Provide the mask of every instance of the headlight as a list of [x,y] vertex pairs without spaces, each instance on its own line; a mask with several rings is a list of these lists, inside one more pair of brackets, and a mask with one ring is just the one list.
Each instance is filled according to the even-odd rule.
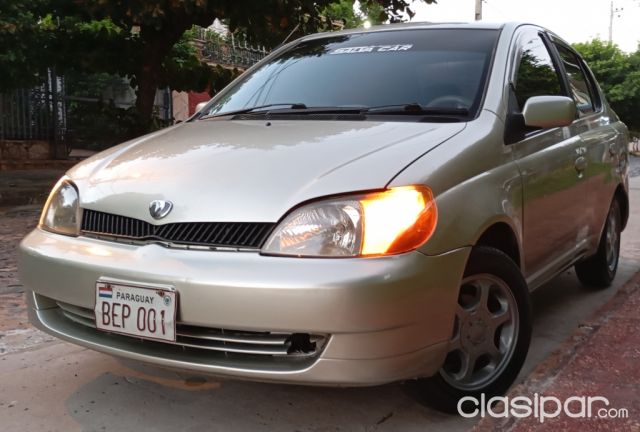
[[40,228],[60,234],[76,236],[79,234],[80,224],[79,194],[74,185],[65,178],[62,178],[56,185],[50,194],[44,207],[40,222]]
[[437,221],[437,211],[433,195],[430,189],[424,186],[408,186],[388,189],[384,191],[318,201],[296,208],[278,225],[265,244],[262,251],[264,254],[317,257],[347,257],[397,254],[416,249],[427,241],[434,231]]

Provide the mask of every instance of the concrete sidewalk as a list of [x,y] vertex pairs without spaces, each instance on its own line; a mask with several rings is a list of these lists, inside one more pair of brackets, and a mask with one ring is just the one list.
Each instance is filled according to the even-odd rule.
[[[510,400],[516,397],[534,398],[536,394],[546,397],[557,397],[562,403],[571,397],[605,397],[611,405],[598,402],[593,404],[592,417],[572,418],[563,413],[553,418],[546,418],[542,423],[539,417],[494,419],[486,416],[476,427],[474,431],[493,431],[497,430],[512,431],[640,431],[640,314],[640,272],[621,289],[614,298],[583,324],[563,346],[536,367],[525,381],[511,390],[507,396]],[[580,412],[579,402],[574,402],[569,406],[572,413]],[[548,402],[546,412],[553,413],[557,406]],[[603,416],[599,416],[599,408],[614,409]],[[504,412],[504,406],[495,406],[494,412]]]
[[[605,397],[609,402],[604,417],[598,413],[600,409],[607,405],[603,402],[594,403],[591,417],[573,418],[563,413],[554,418],[548,418],[541,422],[539,417],[531,416],[524,418],[510,417],[497,419],[486,417],[475,427],[474,431],[534,431],[640,431],[640,273],[637,273],[606,303],[582,323],[572,336],[544,361],[540,363],[522,383],[511,389],[507,396],[511,400],[516,397],[534,398],[535,395],[558,398],[562,403],[571,397]],[[623,246],[627,256],[640,260],[640,231],[636,225],[630,225],[623,237],[627,241]],[[631,179],[632,197],[640,192],[640,177]],[[574,402],[568,407],[573,414],[580,412],[579,402]],[[498,413],[504,412],[504,405],[496,405],[494,411]],[[551,402],[545,411],[554,412],[556,407]],[[632,202],[632,210],[640,210],[638,203]]]

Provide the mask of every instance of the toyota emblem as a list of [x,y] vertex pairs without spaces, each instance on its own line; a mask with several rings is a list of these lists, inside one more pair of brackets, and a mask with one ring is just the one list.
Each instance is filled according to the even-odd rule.
[[161,219],[165,217],[169,214],[173,207],[173,203],[170,201],[159,200],[155,200],[150,203],[149,208],[150,215],[156,220]]

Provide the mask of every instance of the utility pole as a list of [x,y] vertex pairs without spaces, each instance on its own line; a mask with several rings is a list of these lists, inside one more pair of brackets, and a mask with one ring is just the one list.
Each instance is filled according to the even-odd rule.
[[475,21],[479,21],[482,20],[482,1],[484,0],[475,0]]
[[610,3],[609,29],[609,37],[608,39],[610,44],[614,43],[613,42],[613,29],[614,17],[620,17],[622,12],[625,9],[621,7],[619,8],[614,8],[614,1],[612,0]]
[[613,21],[614,13],[613,0],[610,3],[610,7],[609,26],[609,35],[608,39],[610,44],[612,43],[613,31]]

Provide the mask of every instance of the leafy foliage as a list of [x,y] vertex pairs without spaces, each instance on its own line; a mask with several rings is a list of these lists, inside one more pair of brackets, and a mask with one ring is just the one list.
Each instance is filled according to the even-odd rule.
[[0,47],[0,90],[29,86],[37,82],[37,71],[41,70],[39,65],[34,67],[33,62],[41,58],[41,48],[45,40],[44,36],[38,26],[34,26],[42,12],[44,1],[40,0],[35,0],[31,2],[23,2],[15,0],[0,0]]
[[372,1],[366,2],[362,1],[359,5],[359,14],[354,9],[355,0],[341,0],[329,4],[323,9],[320,16],[324,23],[325,30],[333,30],[336,23],[341,23],[344,28],[352,28],[361,27],[365,21],[369,21],[372,25],[380,24],[389,18],[384,8],[380,3]]
[[[243,33],[249,43],[270,47],[278,46],[290,33],[292,37],[329,29],[327,15],[334,19],[341,19],[349,26],[359,25],[364,17],[353,14],[353,0],[73,0],[0,0],[0,45],[5,48],[0,54],[0,88],[15,88],[33,84],[47,67],[54,68],[60,75],[73,71],[87,73],[106,73],[129,77],[137,90],[137,110],[143,120],[151,118],[156,88],[168,85],[175,89],[188,90],[218,89],[234,76],[234,72],[221,68],[210,68],[200,61],[197,51],[191,44],[188,31],[195,25],[206,27],[217,18],[224,22],[232,32]],[[372,22],[399,21],[412,14],[409,0],[361,0],[361,9]],[[435,0],[421,0],[430,4]]]
[[574,44],[575,49],[580,53],[595,75],[612,107],[631,130],[638,134],[640,130],[640,118],[637,114],[640,110],[640,50],[630,54],[625,53],[617,46],[598,39],[585,43]]

